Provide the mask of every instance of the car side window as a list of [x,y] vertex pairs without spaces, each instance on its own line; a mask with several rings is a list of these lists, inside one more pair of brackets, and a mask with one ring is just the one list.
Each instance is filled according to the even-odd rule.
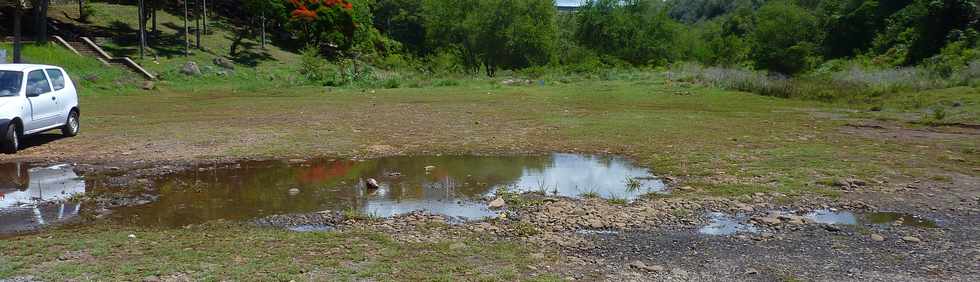
[[27,85],[27,90],[28,94],[38,95],[46,93],[51,92],[51,88],[47,78],[42,70],[36,70],[32,71],[28,74]]
[[51,81],[52,86],[55,91],[59,90],[64,89],[65,85],[65,79],[63,74],[60,70],[56,69],[47,69],[46,72]]

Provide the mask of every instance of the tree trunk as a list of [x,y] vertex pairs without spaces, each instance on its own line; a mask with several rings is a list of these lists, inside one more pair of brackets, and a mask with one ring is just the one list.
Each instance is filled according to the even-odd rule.
[[[196,47],[201,50],[201,19],[200,15],[198,15],[195,20],[195,25]],[[196,1],[196,5],[200,6],[200,1]]]
[[35,6],[33,8],[34,12],[35,43],[47,43],[47,12],[49,4],[49,0],[39,0],[34,2]]
[[13,58],[12,63],[22,63],[21,54],[22,45],[21,41],[22,33],[22,11],[18,4],[19,6],[14,8],[14,24],[13,31],[14,35],[13,50]]
[[141,59],[144,58],[145,48],[146,44],[145,27],[145,11],[144,0],[139,0],[138,3],[139,25],[138,23],[139,49],[139,54]]
[[207,11],[207,1],[205,0],[201,0],[203,1],[202,8],[202,21],[203,23],[202,28],[202,32],[206,34],[207,34],[207,20],[208,16]]
[[260,44],[261,48],[265,49],[266,48],[265,43],[266,45],[266,24],[265,13],[263,10],[261,18],[261,42]]
[[83,6],[84,6],[84,0],[78,0],[79,18],[78,18],[80,21],[85,18]]
[[156,33],[158,31],[157,26],[157,12],[158,8],[157,7],[153,7],[152,10],[152,32]]
[[184,10],[184,26],[185,52],[185,56],[189,56],[190,52],[190,43],[189,32],[188,15],[189,17],[187,1],[190,1],[188,0],[183,0]]

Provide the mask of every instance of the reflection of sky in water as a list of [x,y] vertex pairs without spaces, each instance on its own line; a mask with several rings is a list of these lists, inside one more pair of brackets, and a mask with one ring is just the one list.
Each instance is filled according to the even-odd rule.
[[[576,197],[586,193],[595,193],[604,198],[616,198],[633,199],[645,193],[664,190],[664,185],[661,181],[653,179],[648,169],[634,166],[625,159],[613,157],[602,157],[567,154],[554,154],[552,163],[543,169],[535,168],[526,168],[515,184],[517,189],[524,191],[538,191],[545,190],[549,194],[553,194],[556,189],[559,195],[572,197]],[[634,191],[627,191],[627,178],[632,178],[640,182],[640,187]]]
[[[556,188],[561,195],[574,197],[586,192],[593,192],[602,197],[632,199],[643,193],[663,190],[663,184],[652,177],[647,169],[634,166],[623,158],[560,154],[543,156],[514,156],[498,157],[476,156],[407,156],[360,160],[318,160],[289,164],[277,161],[253,161],[216,169],[191,170],[161,179],[157,184],[160,200],[145,206],[120,209],[116,215],[131,222],[148,225],[181,226],[217,219],[244,220],[277,214],[305,213],[327,210],[356,210],[366,214],[384,217],[422,210],[455,218],[476,219],[496,216],[481,199],[494,193],[495,189],[503,187],[516,187],[524,191],[538,191],[537,187],[548,186],[549,193]],[[627,177],[639,178],[640,187],[635,191],[627,192]],[[367,178],[375,178],[380,185],[380,189],[367,189],[363,183]]]
[[812,212],[805,215],[805,219],[806,218],[816,223],[823,224],[831,224],[854,225],[858,223],[857,217],[851,212],[841,211],[821,210],[817,210]]
[[81,205],[77,203],[69,203],[57,202],[66,199],[73,195],[85,192],[85,182],[75,174],[71,166],[63,165],[29,168],[27,164],[14,163],[0,164],[0,233],[4,233],[33,230],[44,225],[60,222],[77,216]]
[[[65,165],[31,168],[26,170],[26,177],[17,174],[25,174],[17,166],[4,167],[4,174],[22,179],[18,181],[10,180],[0,184],[0,209],[28,205],[39,202],[62,200],[67,199],[73,195],[85,192],[85,182],[74,173],[71,166]],[[13,182],[21,182],[26,183],[27,189],[23,189]]]
[[713,212],[708,215],[711,221],[709,224],[699,229],[699,233],[707,235],[730,235],[738,233],[755,233],[759,230],[753,225],[740,222],[741,220],[732,217],[723,213]]
[[496,217],[495,213],[487,209],[485,204],[478,202],[459,202],[440,200],[412,200],[394,201],[380,200],[378,201],[370,201],[361,211],[367,214],[375,216],[384,217],[408,213],[415,211],[426,211],[430,213],[462,218],[468,220]]

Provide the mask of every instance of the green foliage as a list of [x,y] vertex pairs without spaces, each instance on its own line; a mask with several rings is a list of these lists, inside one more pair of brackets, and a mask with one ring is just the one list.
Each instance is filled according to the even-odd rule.
[[784,74],[795,74],[807,70],[813,63],[817,45],[821,36],[818,32],[816,17],[809,13],[806,9],[786,1],[774,1],[766,4],[757,12],[754,29],[751,34],[753,45],[751,56],[757,67]]
[[598,0],[589,2],[577,12],[577,28],[575,32],[575,37],[582,45],[592,49],[601,54],[613,56],[636,65],[664,65],[673,60],[678,58],[678,52],[672,46],[679,31],[679,25],[668,16],[665,8],[658,1],[646,0],[621,1],[617,0]]
[[547,64],[554,60],[554,44],[556,40],[555,11],[551,1],[541,0],[465,0],[455,1],[423,0],[422,10],[428,43],[443,56],[453,54],[459,57],[467,70],[474,71],[483,70],[488,76],[493,76],[498,69],[512,69]]
[[300,42],[320,48],[321,52],[328,51],[341,51],[350,49],[355,43],[354,32],[360,22],[356,21],[365,19],[357,17],[353,7],[346,1],[327,1],[323,2],[315,0],[296,0],[289,2],[290,18],[287,28],[298,36]]

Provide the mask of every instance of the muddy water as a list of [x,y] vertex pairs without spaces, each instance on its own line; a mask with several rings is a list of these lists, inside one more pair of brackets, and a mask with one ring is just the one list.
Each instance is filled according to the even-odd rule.
[[[633,199],[644,193],[664,190],[664,185],[646,169],[634,166],[622,158],[561,154],[546,156],[496,157],[464,156],[398,157],[364,160],[320,160],[292,163],[279,161],[247,162],[215,169],[204,167],[162,179],[158,183],[159,201],[143,206],[119,210],[116,216],[125,221],[143,225],[180,226],[218,219],[243,220],[278,214],[301,213],[328,210],[355,210],[361,213],[383,217],[421,210],[463,219],[476,219],[496,216],[495,212],[488,209],[483,198],[490,196],[500,189],[515,191],[542,191],[547,193],[574,197],[587,193],[605,197]],[[376,189],[365,188],[364,181],[369,178],[376,179],[380,187]]]
[[79,203],[66,202],[71,196],[85,192],[85,182],[75,174],[71,166],[67,165],[45,166],[34,166],[22,163],[0,164],[0,233],[7,233],[33,230],[45,225],[59,223],[76,217],[81,207]]

